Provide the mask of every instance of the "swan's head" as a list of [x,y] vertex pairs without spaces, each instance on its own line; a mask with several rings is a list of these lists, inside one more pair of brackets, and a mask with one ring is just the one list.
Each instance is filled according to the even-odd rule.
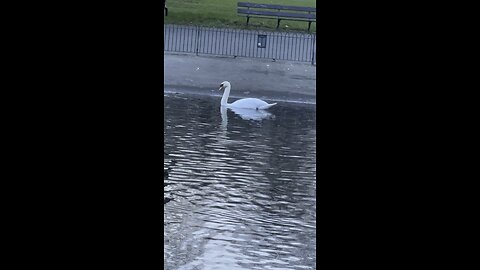
[[226,88],[226,87],[230,87],[230,83],[227,81],[225,81],[221,83],[220,86],[219,90],[222,90]]

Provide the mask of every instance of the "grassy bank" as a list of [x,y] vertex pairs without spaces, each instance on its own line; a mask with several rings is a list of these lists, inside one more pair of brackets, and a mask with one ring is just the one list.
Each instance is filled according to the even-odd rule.
[[[246,17],[237,15],[237,3],[240,0],[167,0],[168,15],[165,19],[165,23],[182,24],[188,24],[215,27],[223,27],[246,28]],[[250,2],[268,4],[276,4],[300,6],[316,7],[316,0],[245,0],[245,2]],[[248,29],[265,29],[272,30],[276,28],[276,19],[250,18]],[[284,21],[282,19],[279,29],[285,30],[306,31],[308,27],[308,22]],[[316,23],[312,23],[311,31],[316,33]]]

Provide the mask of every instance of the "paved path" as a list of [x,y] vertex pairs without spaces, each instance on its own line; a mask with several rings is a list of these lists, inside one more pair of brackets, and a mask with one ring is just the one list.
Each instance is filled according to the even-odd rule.
[[231,82],[232,86],[231,97],[255,97],[270,100],[280,100],[315,103],[316,93],[316,67],[308,63],[284,61],[275,61],[263,59],[203,56],[196,56],[192,54],[178,54],[164,52],[164,91],[193,93],[210,95],[219,94],[218,88],[221,82],[226,80]]

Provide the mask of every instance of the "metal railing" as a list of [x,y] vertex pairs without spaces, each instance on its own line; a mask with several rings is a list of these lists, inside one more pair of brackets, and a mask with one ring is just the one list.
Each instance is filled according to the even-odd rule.
[[256,30],[228,29],[213,28],[194,26],[168,25],[164,25],[164,51],[194,53],[198,55],[203,54],[242,57],[261,58],[292,61],[309,62],[316,65],[316,35],[311,33],[273,32]]

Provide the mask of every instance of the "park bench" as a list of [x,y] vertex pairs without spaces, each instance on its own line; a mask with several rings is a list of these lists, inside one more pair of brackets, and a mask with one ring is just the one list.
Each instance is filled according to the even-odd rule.
[[308,21],[308,31],[310,31],[310,27],[312,22],[316,22],[316,8],[310,7],[288,6],[282,5],[260,4],[245,2],[238,2],[237,7],[237,11],[238,15],[247,17],[246,25],[248,25],[249,19],[253,17],[275,19],[277,19],[277,30],[279,27],[281,20],[304,21]]

